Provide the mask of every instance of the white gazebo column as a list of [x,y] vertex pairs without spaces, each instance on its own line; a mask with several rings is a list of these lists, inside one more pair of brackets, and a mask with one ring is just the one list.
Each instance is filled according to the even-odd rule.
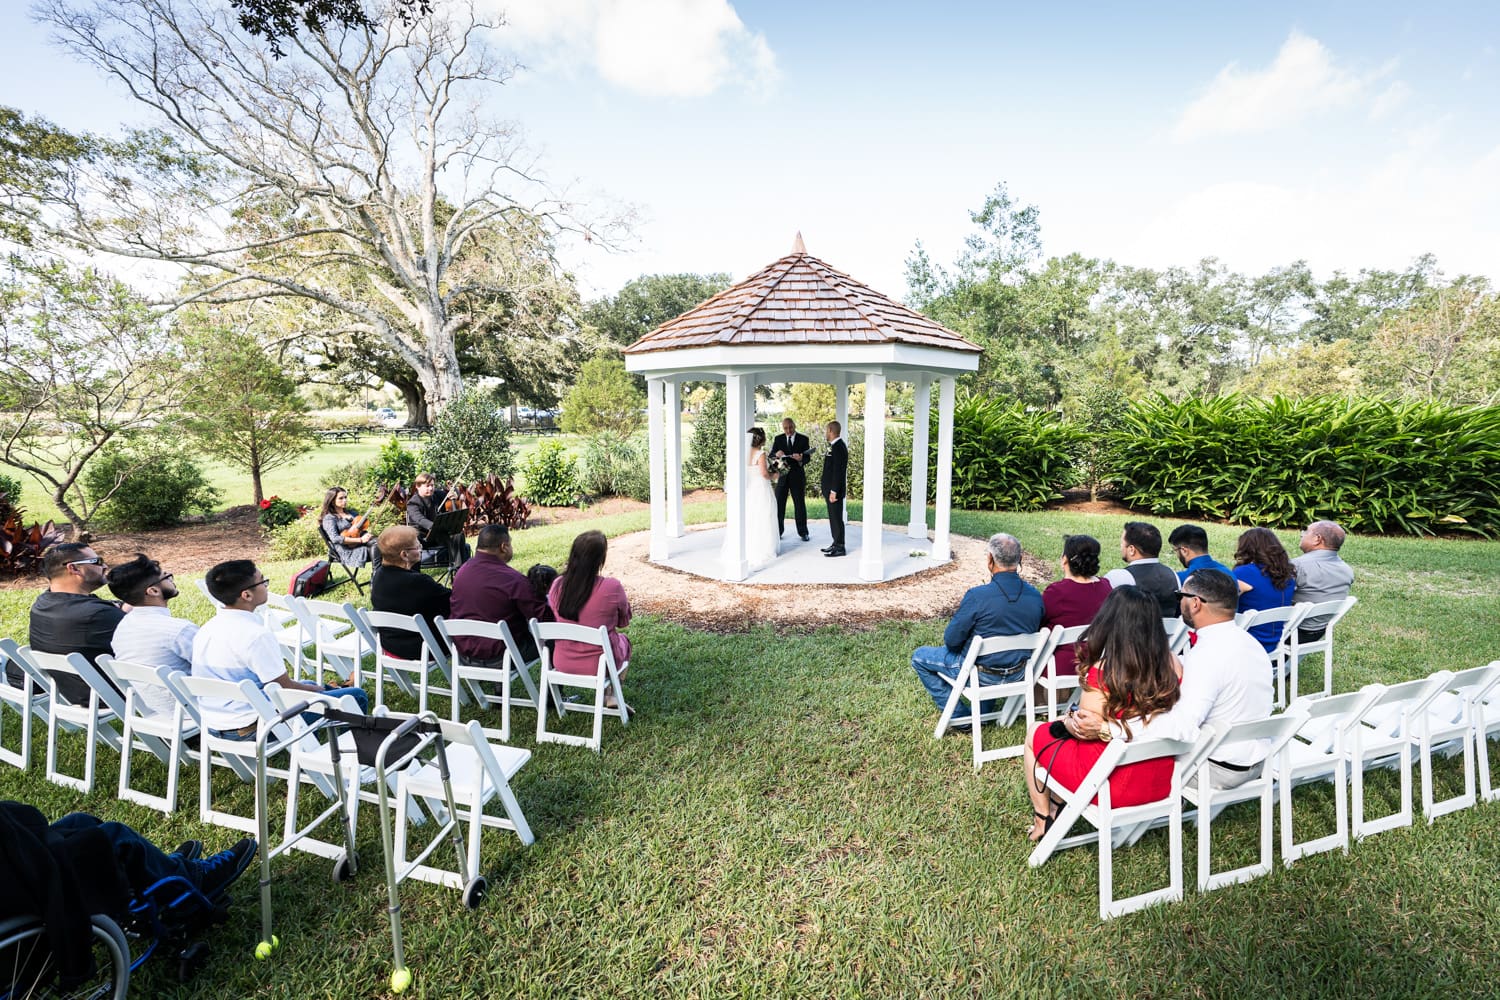
[[674,378],[666,380],[665,433],[666,499],[666,516],[665,525],[667,538],[678,538],[684,535],[682,501],[682,485],[681,382]]
[[726,378],[726,538],[723,551],[723,577],[732,581],[744,580],[748,574],[745,539],[745,501],[747,438],[744,395],[747,391],[754,393],[750,377],[731,373]]
[[650,506],[651,520],[649,554],[652,561],[665,561],[668,556],[667,546],[666,459],[664,446],[665,440],[663,421],[665,405],[665,379],[658,377],[647,378],[647,398],[649,457]]
[[868,374],[865,380],[866,391],[864,411],[865,451],[863,477],[863,523],[859,572],[862,580],[879,581],[883,579],[883,500],[886,376],[882,374]]
[[833,383],[835,391],[835,420],[839,423],[842,433],[847,433],[849,429],[848,416],[848,398],[849,378],[847,374],[841,373],[834,377]]
[[928,480],[930,400],[931,375],[925,373],[917,375],[914,381],[914,409],[913,418],[911,500],[908,537],[925,541],[927,537],[925,501]]
[[955,381],[952,376],[939,378],[939,410],[938,449],[936,469],[936,498],[932,558],[946,562],[951,556],[950,527],[952,492],[954,402]]

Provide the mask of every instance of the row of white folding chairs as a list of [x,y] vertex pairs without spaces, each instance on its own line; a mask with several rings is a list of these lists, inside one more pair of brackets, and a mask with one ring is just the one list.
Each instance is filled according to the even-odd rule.
[[[1327,697],[1333,691],[1334,629],[1357,603],[1357,598],[1351,595],[1341,599],[1318,603],[1305,602],[1280,608],[1241,612],[1235,620],[1247,631],[1263,626],[1281,625],[1280,643],[1269,653],[1275,680],[1274,704],[1280,709],[1301,696],[1299,688],[1299,669],[1302,658],[1320,653],[1323,657],[1322,685],[1315,694]],[[1309,621],[1322,623],[1312,627],[1324,629],[1322,635],[1316,640],[1302,641],[1301,634]]]
[[[1198,888],[1201,893],[1254,878],[1271,871],[1273,796],[1278,790],[1283,864],[1319,851],[1348,849],[1348,840],[1411,824],[1413,809],[1411,770],[1414,759],[1420,768],[1423,812],[1428,820],[1500,796],[1490,783],[1487,740],[1500,734],[1500,660],[1486,666],[1390,685],[1370,685],[1358,691],[1326,698],[1302,697],[1281,715],[1224,728],[1205,727],[1194,744],[1171,740],[1113,741],[1076,791],[1039,776],[1065,807],[1031,855],[1031,866],[1043,864],[1057,848],[1100,842],[1100,914],[1105,919],[1161,901],[1182,898],[1181,851],[1182,799],[1193,805],[1198,829]],[[1169,886],[1118,901],[1112,895],[1112,849],[1134,843],[1148,828],[1169,825]],[[1258,800],[1260,825],[1258,861],[1219,874],[1213,871],[1211,822],[1227,805]],[[1164,800],[1125,808],[1111,808],[1108,779],[1116,767],[1164,756],[1176,757],[1171,793]],[[1334,832],[1299,843],[1294,839],[1292,789],[1297,784],[1331,779],[1335,797]],[[1252,778],[1230,788],[1215,787],[1211,760],[1222,748],[1254,743],[1266,763]],[[1386,817],[1365,818],[1364,771],[1377,766],[1395,766],[1400,774],[1398,807]],[[1463,757],[1464,791],[1441,801],[1434,796],[1434,753]],[[1081,819],[1094,827],[1091,833],[1070,836],[1071,827]],[[1352,785],[1353,820],[1347,794]]]

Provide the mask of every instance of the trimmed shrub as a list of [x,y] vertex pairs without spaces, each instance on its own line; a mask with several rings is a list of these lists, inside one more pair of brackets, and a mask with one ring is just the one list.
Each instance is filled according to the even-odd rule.
[[[1057,412],[1031,411],[1019,402],[1007,403],[975,394],[956,400],[954,418],[952,503],[955,509],[1029,511],[1038,509],[1060,495],[1060,489],[1071,484],[1083,432],[1063,422]],[[929,438],[933,469],[936,463],[938,418],[934,405]],[[934,477],[929,475],[929,499],[936,494]]]
[[594,497],[623,496],[649,502],[650,494],[648,443],[643,439],[622,440],[612,435],[602,434],[591,437],[585,442],[580,480],[583,491]]
[[[395,478],[381,480],[380,472],[388,463],[356,460],[330,470],[320,479],[320,489],[324,491],[335,486],[340,486],[349,492],[351,499],[373,495],[376,484],[382,481],[393,483],[403,481]],[[393,437],[388,445],[382,447],[382,457],[392,444],[402,455],[393,457],[392,470],[396,475],[411,470],[404,481],[409,484],[415,474],[415,456],[401,446],[398,440]]]
[[544,441],[527,461],[524,470],[526,481],[526,496],[534,503],[544,506],[567,506],[576,503],[581,491],[576,461],[558,441]]
[[1114,435],[1116,476],[1127,503],[1160,514],[1192,515],[1267,526],[1298,527],[1325,517],[1356,531],[1425,534],[1459,531],[1491,536],[1500,531],[1500,407],[1461,407],[1432,402],[1393,403],[1381,400],[1328,397],[1259,399],[1232,394],[1210,399],[1173,402],[1162,396],[1137,402],[1125,416],[1123,428]]
[[686,484],[692,488],[722,489],[725,479],[725,453],[726,393],[723,385],[715,385],[695,419],[684,468]]
[[473,481],[495,476],[506,479],[514,472],[514,460],[509,443],[509,429],[500,400],[492,390],[469,386],[448,403],[434,423],[422,455],[422,467],[441,479]]
[[279,561],[302,560],[326,557],[328,548],[319,529],[319,520],[315,512],[277,527],[267,532],[267,543],[271,558]]
[[0,490],[9,500],[12,505],[20,504],[22,496],[22,485],[19,480],[0,472]]
[[210,486],[200,467],[182,452],[155,445],[108,448],[90,462],[83,476],[85,494],[101,503],[93,520],[100,526],[113,529],[138,530],[168,527],[178,524],[189,510],[208,514],[219,500],[219,491]]
[[[390,440],[382,447],[375,462],[371,466],[368,485],[379,484],[410,486],[417,475],[417,455],[404,447],[396,437],[392,436]],[[354,483],[337,483],[347,489],[354,490]],[[352,463],[347,468],[357,468],[358,463]]]

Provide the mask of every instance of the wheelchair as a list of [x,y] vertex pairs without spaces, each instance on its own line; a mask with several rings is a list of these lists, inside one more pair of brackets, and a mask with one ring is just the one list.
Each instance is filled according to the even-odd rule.
[[208,944],[196,938],[206,929],[227,921],[228,894],[209,899],[187,880],[173,875],[134,895],[123,914],[96,914],[91,917],[93,971],[82,982],[63,984],[42,920],[35,917],[16,917],[0,920],[0,1000],[124,1000],[132,974],[153,956],[164,956],[175,962],[178,982],[187,982],[209,956]]

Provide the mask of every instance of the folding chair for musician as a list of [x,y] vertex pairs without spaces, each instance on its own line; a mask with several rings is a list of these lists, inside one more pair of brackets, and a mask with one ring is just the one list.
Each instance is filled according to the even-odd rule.
[[[510,741],[510,719],[512,706],[537,708],[538,692],[530,672],[531,663],[525,661],[507,623],[438,618],[434,622],[437,635],[450,651],[450,660],[455,684],[466,687],[469,695],[481,708],[498,707],[502,715],[499,729],[485,728],[485,736],[506,743]],[[503,651],[502,662],[494,666],[483,666],[469,661],[455,640],[461,638],[479,638],[501,643]],[[524,697],[513,695],[513,680],[519,676],[526,693]],[[456,699],[451,701],[453,722],[460,722],[459,703]]]
[[[1133,740],[1113,739],[1077,789],[1069,789],[1053,779],[1039,760],[1035,775],[1027,777],[1040,783],[1064,806],[1029,856],[1031,868],[1044,864],[1056,850],[1088,843],[1098,843],[1100,918],[1106,920],[1162,902],[1181,901],[1183,894],[1182,846],[1183,792],[1221,739],[1226,729],[1213,724],[1205,725],[1194,742],[1144,736]],[[1166,824],[1169,838],[1168,885],[1118,900],[1113,895],[1113,850],[1134,844],[1153,825]],[[1170,789],[1164,799],[1128,806],[1113,805],[1109,780],[1116,767],[1169,756],[1176,758]],[[1094,828],[1082,834],[1070,834],[1080,819]]]
[[[968,724],[970,728],[974,769],[979,772],[985,762],[1021,755],[1029,722],[1035,715],[1035,686],[1046,658],[1050,656],[1063,629],[1057,627],[1033,633],[1011,636],[984,637],[976,636],[972,639],[956,678],[944,678],[953,688],[932,735],[940,740],[949,728],[963,723],[953,721],[959,701],[967,701],[969,706]],[[1026,651],[1029,655],[1020,674],[1015,680],[994,684],[984,683],[976,661],[981,657],[1005,651]],[[1014,724],[1018,717],[1024,718],[1022,743],[987,749],[983,746],[982,723],[996,720],[1002,728]],[[983,703],[999,701],[999,706],[988,712],[982,712]]]
[[[400,882],[417,873],[431,853],[446,840],[454,849],[460,872],[477,871],[477,859],[469,859],[459,827],[459,816],[443,723],[430,711],[412,715],[369,716],[336,708],[316,699],[293,704],[278,712],[276,718],[283,723],[302,715],[323,716],[311,722],[306,735],[325,729],[333,774],[344,773],[345,733],[352,739],[356,764],[375,769],[394,959],[390,985],[393,992],[402,993],[411,985],[412,973],[405,961],[401,923]],[[443,817],[433,838],[412,861],[397,865],[394,813],[389,790],[391,779],[406,769],[427,764],[436,767],[436,786],[441,792]],[[344,848],[335,868],[335,879],[352,878],[359,872],[347,789],[341,780],[336,785],[339,799],[297,833],[302,838],[326,821],[339,817],[343,828]],[[274,933],[271,894],[271,852],[263,848],[261,885],[262,933],[254,953],[258,959],[267,959],[281,943]],[[262,739],[257,741],[257,813],[263,817],[266,780],[264,734],[270,727],[262,727]],[[470,909],[476,908],[488,892],[488,881],[477,873],[463,886],[463,904]],[[262,837],[269,831],[262,825]]]
[[[50,697],[48,688],[37,680],[33,669],[18,656],[19,644],[7,637],[0,640],[0,664],[14,662],[20,673],[21,683],[19,687],[13,686],[4,678],[0,678],[0,761],[24,771],[29,770],[34,716],[44,727],[48,725],[50,714],[48,708]],[[4,721],[7,709],[15,711],[19,715],[20,741],[16,750],[4,747]]]
[[[530,627],[541,657],[541,668],[538,680],[537,742],[553,742],[590,748],[597,753],[601,751],[603,718],[607,715],[619,718],[623,727],[629,723],[629,710],[624,699],[620,677],[629,664],[617,664],[606,627],[590,628],[576,624],[542,623],[532,618]],[[552,666],[552,651],[548,643],[564,640],[595,647],[600,650],[594,673],[578,674],[555,670]],[[562,712],[592,713],[593,718],[592,735],[586,738],[547,730],[547,701],[550,695],[556,709]],[[559,692],[559,687],[577,687],[592,691],[595,697],[589,702],[566,701]],[[613,693],[616,705],[612,708],[605,705],[606,689]]]

